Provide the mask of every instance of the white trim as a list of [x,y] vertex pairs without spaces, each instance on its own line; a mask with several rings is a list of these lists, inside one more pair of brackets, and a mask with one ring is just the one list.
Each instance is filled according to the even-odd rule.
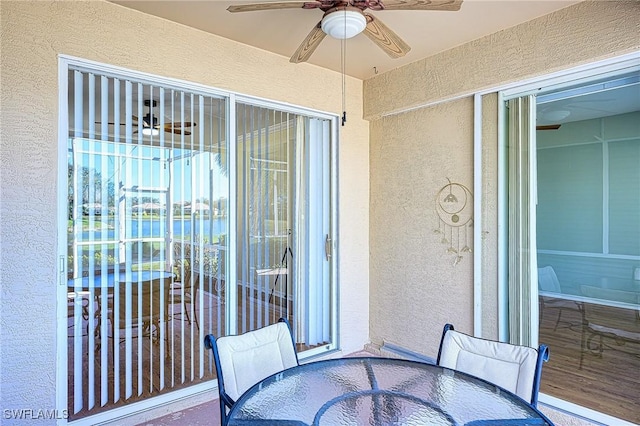
[[432,107],[441,104],[446,103],[473,96],[476,94],[485,94],[491,92],[482,92],[468,91],[458,95],[453,96],[449,98],[442,99],[431,101],[411,107],[380,114],[380,118],[388,117],[402,114],[416,110],[426,108]]
[[560,88],[566,86],[570,77],[570,85],[578,83],[581,78],[593,79],[595,70],[599,70],[603,78],[610,72],[618,74],[621,69],[628,68],[626,72],[631,72],[640,68],[640,50],[623,55],[567,69],[546,75],[534,77],[509,84],[504,84],[477,91],[473,90],[446,98],[427,102],[418,105],[380,114],[380,118],[397,115],[419,109],[431,107],[436,105],[469,97],[477,94],[482,95],[498,92],[503,92],[506,99],[532,93],[536,93],[543,87],[548,90],[553,86]]
[[508,235],[506,227],[499,226],[499,224],[507,222],[508,212],[508,205],[506,196],[508,185],[508,177],[506,168],[503,166],[506,162],[508,153],[506,149],[506,136],[504,131],[506,123],[506,104],[501,92],[498,92],[498,115],[497,119],[498,137],[497,174],[498,178],[497,189],[497,218],[498,222],[497,237],[498,253],[497,257],[498,299],[498,337],[500,341],[507,341],[509,332],[508,329],[508,293],[506,288],[507,284],[508,252],[498,248],[507,246],[507,241]]
[[[231,238],[231,234],[235,234],[237,227],[237,174],[234,169],[234,173],[228,173],[228,199],[227,228],[226,232],[227,236],[227,252],[225,269],[226,273],[225,282],[226,306],[238,306],[237,275],[237,268],[230,265],[237,265],[237,243],[236,238]],[[237,141],[236,108],[236,98],[235,94],[229,94],[229,101],[226,106],[226,114],[228,118],[227,124],[227,133],[229,141]],[[236,334],[237,330],[237,312],[225,308],[225,334]],[[227,157],[228,165],[236,164],[237,160],[238,147],[238,143],[231,143],[227,150]]]
[[[537,235],[537,204],[538,200],[537,187],[537,156],[536,121],[537,111],[535,98],[531,96],[531,102],[529,110],[529,126],[528,130],[529,150],[531,153],[529,156],[529,168],[531,176],[529,180],[529,235],[533,236]],[[529,301],[531,316],[529,321],[530,327],[530,338],[531,346],[538,347],[539,343],[539,316],[538,285],[532,285],[530,289],[530,297]],[[529,275],[532,283],[538,283],[537,254],[537,238],[530,238],[530,250]]]
[[[221,90],[193,82],[157,76],[66,55],[58,55],[58,191],[58,239],[57,252],[59,256],[67,252],[67,162],[68,120],[66,116],[68,109],[68,74],[70,69],[91,73],[100,73],[125,80],[136,80],[155,86],[167,87],[182,91],[187,90],[196,94],[226,100],[227,128],[228,140],[236,141],[236,103],[241,102],[253,105],[331,121],[331,172],[336,174],[331,181],[332,196],[337,200],[338,115],[294,105]],[[89,425],[107,423],[155,408],[160,405],[195,396],[216,389],[217,381],[212,380],[111,409],[70,422],[66,419],[57,419],[57,424]],[[60,259],[57,295],[56,325],[57,343],[56,365],[64,367],[56,368],[56,407],[61,412],[67,412],[68,400],[68,362],[66,308],[67,292],[66,266],[63,255]],[[331,289],[333,293],[332,307],[330,312],[332,327],[330,344],[317,348],[318,352],[333,350],[338,342],[338,318],[337,249],[334,253]],[[234,196],[229,196],[228,233],[236,227],[237,204]],[[228,239],[228,265],[236,265],[236,239]],[[235,332],[237,325],[236,315],[227,310],[225,319],[228,332]],[[235,164],[238,145],[234,143],[227,151],[228,164]],[[237,282],[236,268],[227,268],[227,286]],[[228,179],[229,193],[234,195],[237,184],[235,173],[230,173]],[[227,302],[229,306],[237,306],[237,291],[227,291]],[[337,210],[333,209],[332,234],[337,237]],[[305,358],[316,353],[311,351]]]
[[79,426],[94,426],[106,424],[117,424],[119,420],[124,420],[130,417],[162,406],[163,405],[177,402],[197,396],[204,393],[217,392],[217,380],[211,380],[171,392],[146,399],[120,407],[115,408],[67,423],[68,425]]
[[622,419],[607,415],[580,405],[576,404],[545,394],[540,394],[539,399],[539,405],[544,405],[550,408],[567,414],[576,417],[603,425],[630,426],[638,426],[633,423],[626,421]]
[[553,73],[524,80],[506,85],[500,86],[481,92],[486,93],[501,91],[506,99],[522,96],[528,94],[533,94],[579,84],[583,81],[586,82],[594,80],[597,77],[604,78],[609,75],[615,75],[632,72],[640,69],[640,51],[635,51],[624,55],[570,68]]
[[[68,180],[67,156],[68,120],[62,117],[68,112],[68,65],[64,60],[58,59],[58,155],[57,230],[58,240],[56,257],[58,258],[57,265],[58,271],[57,302],[56,329],[57,339],[56,366],[68,366],[67,322],[63,319],[67,316],[65,304],[59,302],[67,298],[67,281],[66,276],[67,272],[66,257],[60,255],[67,251],[67,216]],[[60,412],[68,409],[68,400],[67,367],[63,368],[56,368],[56,409]],[[67,419],[58,419],[56,424],[67,424]]]
[[474,198],[473,231],[474,239],[473,243],[474,251],[473,257],[474,307],[473,315],[474,333],[474,337],[482,337],[482,208],[481,210],[482,202],[482,95],[474,94],[474,173],[473,190]]
[[332,242],[332,255],[330,268],[331,308],[331,317],[336,320],[332,322],[331,331],[333,337],[330,349],[341,349],[340,322],[340,298],[339,294],[340,290],[339,271],[340,247],[339,240],[340,236],[339,231],[339,213],[340,209],[339,200],[339,184],[340,180],[339,167],[339,133],[338,118],[335,117],[331,119],[330,161],[329,172],[333,178],[330,182],[331,198],[330,202],[331,206],[330,211],[331,216],[330,231]]
[[[610,169],[610,161],[608,140],[604,139],[601,146],[602,152],[602,202],[602,252],[605,254],[609,254],[610,250],[610,200],[610,181],[609,177]],[[604,136],[604,120],[600,120],[600,134]]]
[[249,103],[253,105],[281,109],[285,112],[295,113],[301,115],[312,115],[319,118],[328,119],[336,117],[335,113],[313,109],[289,103],[219,89],[214,87],[185,80],[165,77],[133,70],[126,68],[102,63],[63,54],[58,54],[59,60],[65,61],[68,65],[73,67],[81,71],[92,72],[99,72],[111,74],[115,76],[138,80],[143,82],[168,88],[172,88],[183,90],[187,89],[195,94],[205,94],[208,96],[218,96],[222,98],[228,98],[233,94],[238,102]]
[[541,249],[537,252],[544,254],[563,256],[585,257],[594,258],[616,259],[623,260],[629,260],[636,261],[640,260],[640,256],[625,255],[609,254],[601,253],[579,252],[565,251],[547,250]]
[[415,352],[404,347],[386,342],[383,342],[383,344],[380,348],[380,352],[384,355],[391,354],[393,358],[400,358],[420,362],[432,364],[436,364],[437,360],[433,358],[417,352]]
[[562,293],[545,291],[541,291],[538,293],[542,296],[552,298],[577,302],[582,302],[586,303],[619,308],[624,309],[635,310],[640,311],[640,306],[635,303],[631,303],[623,302],[612,300],[596,299],[584,296],[574,295],[566,293]]

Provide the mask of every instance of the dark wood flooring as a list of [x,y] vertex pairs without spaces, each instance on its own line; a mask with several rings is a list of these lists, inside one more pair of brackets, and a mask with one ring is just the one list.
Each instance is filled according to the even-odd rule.
[[[582,366],[580,367],[582,330],[582,315],[573,302],[568,302],[566,306],[573,309],[562,308],[561,320],[554,331],[559,312],[557,308],[545,307],[541,312],[539,341],[550,347],[550,360],[543,367],[541,386],[541,392],[635,423],[640,424],[640,342],[623,341],[604,337],[602,354],[597,350],[584,349]],[[609,308],[611,318],[620,318],[630,312],[620,312],[619,308]],[[590,347],[594,349],[599,340],[596,336]]]

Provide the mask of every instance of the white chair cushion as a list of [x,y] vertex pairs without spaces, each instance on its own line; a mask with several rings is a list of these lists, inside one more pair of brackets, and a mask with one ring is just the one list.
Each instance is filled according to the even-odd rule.
[[538,353],[535,349],[527,347],[475,338],[449,329],[445,335],[442,345],[442,350],[439,365],[467,373],[486,380],[514,393],[527,401],[531,401],[531,396]]
[[543,291],[558,293],[562,292],[560,284],[556,274],[552,266],[546,266],[538,269],[538,277],[539,289]]
[[268,376],[297,365],[296,356],[289,329],[286,323],[280,322],[266,327],[239,335],[221,337],[217,339],[217,345],[226,393],[236,401],[246,390]]

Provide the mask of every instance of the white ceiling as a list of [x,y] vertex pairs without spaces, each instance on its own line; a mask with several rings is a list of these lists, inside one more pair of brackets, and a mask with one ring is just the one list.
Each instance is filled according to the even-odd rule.
[[[364,34],[360,34],[346,42],[346,74],[363,80],[387,71],[510,27],[514,26],[579,2],[581,0],[464,0],[459,11],[367,11],[378,18],[411,46],[411,51],[404,57],[392,60]],[[112,2],[230,39],[290,58],[311,29],[322,19],[323,11],[316,9],[290,9],[232,13],[226,10],[229,5],[263,3],[269,0],[235,2],[212,0],[182,1],[168,0],[112,0]],[[340,72],[341,61],[340,41],[327,36],[310,58],[309,63],[325,68]]]
[[564,89],[538,96],[536,101],[537,109],[537,125],[558,124],[586,120],[640,111],[640,75],[637,71],[626,75]]

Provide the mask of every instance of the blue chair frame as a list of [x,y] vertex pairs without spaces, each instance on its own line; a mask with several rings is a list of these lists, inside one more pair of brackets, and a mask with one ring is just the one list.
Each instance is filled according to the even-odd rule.
[[[537,350],[538,354],[535,367],[532,390],[530,402],[533,407],[537,407],[538,398],[541,376],[543,363],[549,361],[549,350],[547,346],[543,344],[540,344]],[[444,326],[440,344],[436,364],[440,365],[443,344],[446,333],[450,330],[455,330],[453,324],[448,323]],[[486,338],[481,340],[487,340]]]
[[[219,399],[221,418],[221,426],[227,426],[228,421],[227,407],[230,411],[236,401],[225,392],[224,380],[217,343],[217,338],[212,334],[208,334],[204,339],[205,348],[212,349],[218,382]],[[299,364],[293,333],[288,320],[284,318],[280,318],[278,322],[284,322],[287,326],[289,330],[292,344],[296,358],[296,362]]]

